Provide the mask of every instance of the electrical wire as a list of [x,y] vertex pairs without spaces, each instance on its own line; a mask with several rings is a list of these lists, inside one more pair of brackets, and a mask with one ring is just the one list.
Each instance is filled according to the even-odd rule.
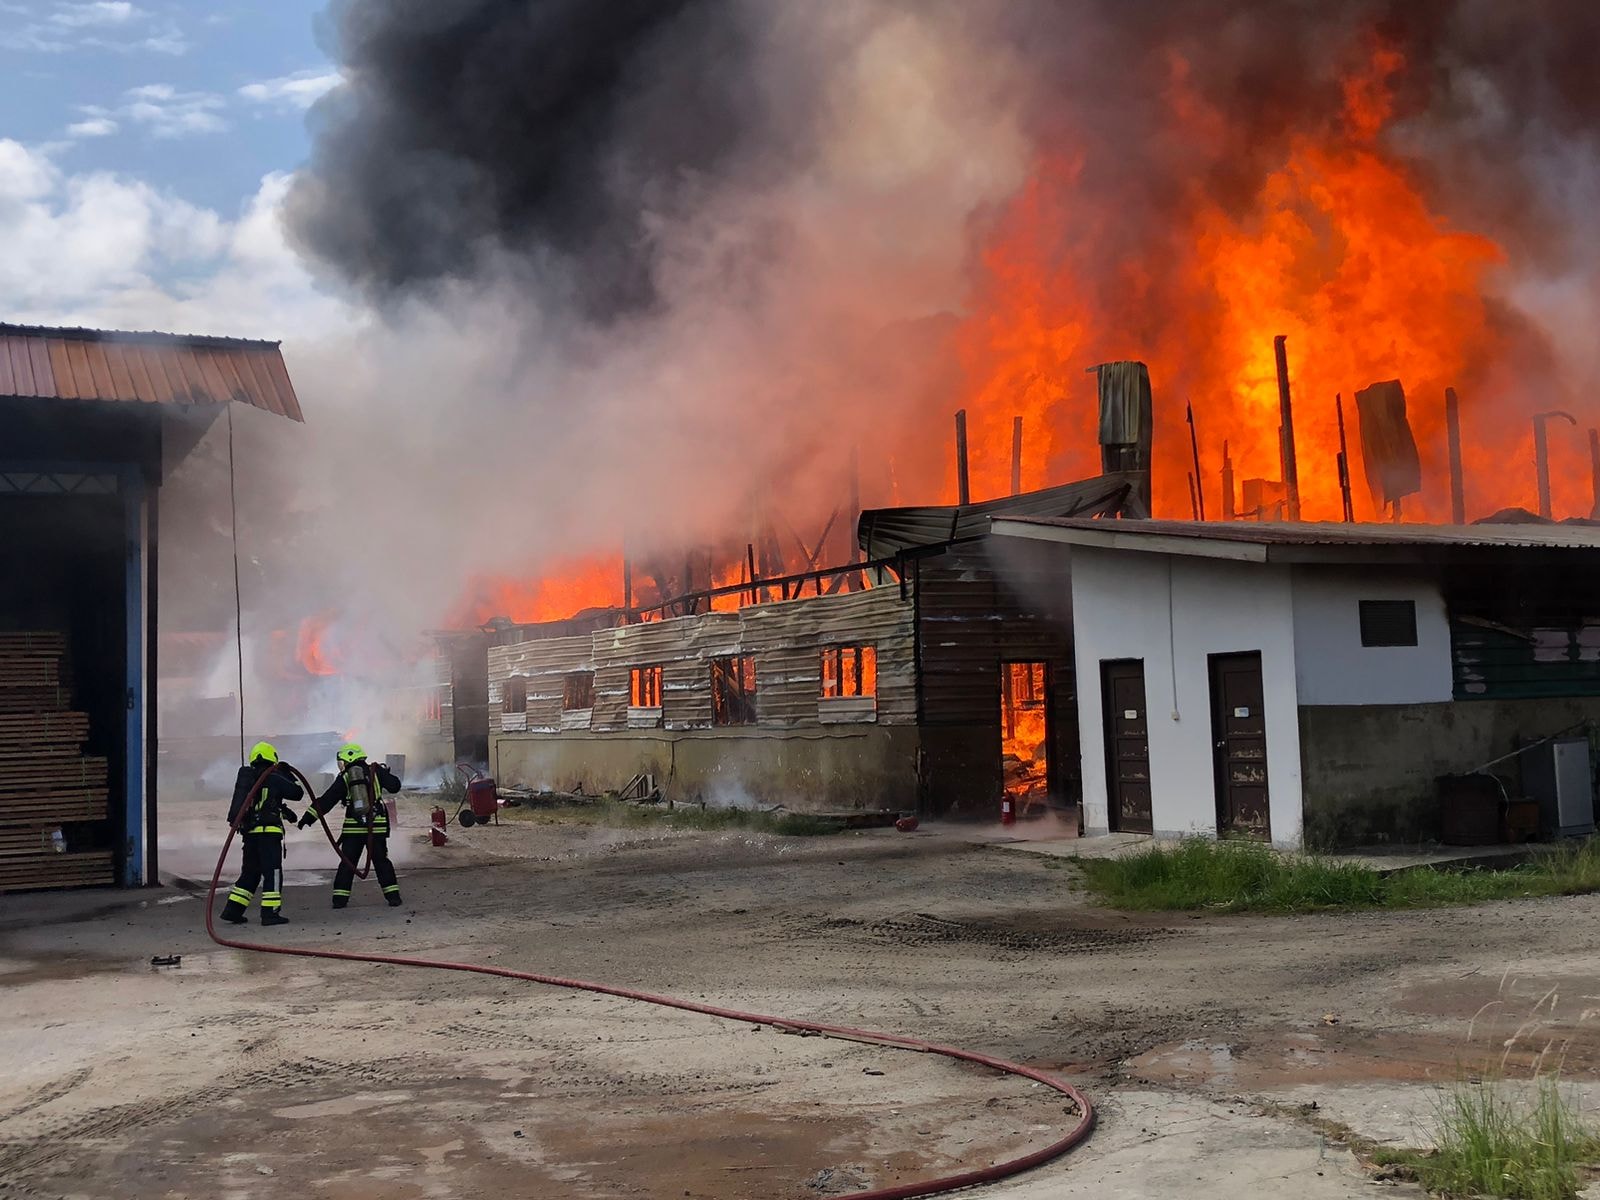
[[242,596],[240,578],[233,422],[233,407],[230,402],[227,406],[228,458],[233,571],[236,617],[237,694],[239,717],[239,741],[241,762],[245,761],[245,706],[242,637]]
[[[274,955],[473,973],[605,995],[791,1033],[808,1034],[939,1056],[980,1065],[1039,1083],[1065,1096],[1078,1111],[1076,1124],[1053,1142],[1023,1155],[983,1167],[931,1179],[847,1194],[850,1200],[911,1200],[1003,1180],[1059,1158],[1086,1140],[1095,1127],[1096,1113],[1088,1099],[1073,1085],[1032,1067],[972,1051],[916,1038],[848,1027],[741,1011],[597,982],[553,976],[507,968],[405,956],[245,942],[219,936],[215,926],[215,899],[229,848],[252,805],[242,805],[218,858],[206,899],[206,930],[213,942],[224,947]],[[310,791],[309,780],[290,764],[282,764]],[[251,796],[273,768],[268,768],[257,780]]]

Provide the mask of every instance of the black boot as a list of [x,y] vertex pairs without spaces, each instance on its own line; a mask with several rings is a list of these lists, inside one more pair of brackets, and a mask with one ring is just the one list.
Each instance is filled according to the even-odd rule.
[[332,901],[332,907],[335,909],[344,909],[348,904],[348,897],[334,897]]
[[386,893],[386,899],[390,907],[399,907],[402,903],[402,898],[398,892]]
[[274,910],[266,910],[261,914],[260,923],[264,926],[271,926],[284,925],[290,923],[289,919],[281,915],[280,911]]
[[238,925],[247,923],[246,909],[236,902],[229,900],[218,915],[220,919],[232,924]]

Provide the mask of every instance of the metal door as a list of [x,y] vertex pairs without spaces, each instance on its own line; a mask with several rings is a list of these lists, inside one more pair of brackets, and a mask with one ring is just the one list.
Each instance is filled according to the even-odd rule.
[[1209,656],[1218,828],[1219,834],[1239,834],[1270,841],[1270,817],[1262,667],[1260,652]]
[[1110,827],[1116,831],[1149,833],[1153,831],[1149,762],[1148,732],[1143,663],[1138,660],[1106,662],[1102,664],[1102,687]]

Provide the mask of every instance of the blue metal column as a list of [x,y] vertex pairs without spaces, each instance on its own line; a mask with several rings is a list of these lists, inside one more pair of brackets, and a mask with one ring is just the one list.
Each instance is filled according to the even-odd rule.
[[146,639],[143,598],[145,586],[145,489],[142,475],[136,467],[123,467],[119,473],[124,515],[126,546],[125,587],[126,723],[124,765],[124,849],[122,885],[137,886],[144,882],[145,842],[144,838],[145,718],[144,654]]

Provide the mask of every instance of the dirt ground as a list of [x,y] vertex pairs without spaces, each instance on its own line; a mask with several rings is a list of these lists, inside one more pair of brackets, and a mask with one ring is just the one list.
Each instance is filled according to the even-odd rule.
[[[243,938],[487,962],[659,991],[746,1009],[915,1034],[1045,1066],[1079,1083],[1100,1110],[1096,1135],[1069,1158],[973,1196],[1368,1196],[1375,1186],[1325,1122],[1343,1122],[1376,1139],[1418,1143],[1439,1084],[1498,1063],[1515,1077],[1542,1051],[1564,1057],[1566,1079],[1585,1093],[1600,1074],[1600,897],[1514,902],[1473,909],[1287,918],[1125,915],[1090,906],[1063,860],[973,842],[959,831],[872,832],[806,840],[520,824],[454,833],[451,847],[434,851],[418,831],[425,801],[406,803],[401,910],[387,909],[368,880],[344,913],[328,908],[329,852],[303,833],[292,842],[284,929],[245,928]],[[1059,1097],[1035,1085],[925,1055],[775,1032],[601,997],[483,977],[253,955],[211,945],[195,890],[181,884],[156,891],[0,898],[0,1197],[262,1198],[293,1194],[325,1200],[462,1196],[780,1198],[836,1195],[987,1163],[1049,1140],[1075,1120]],[[166,867],[189,879],[207,877],[216,821],[170,813]],[[182,954],[178,968],[151,967],[156,954]]]

